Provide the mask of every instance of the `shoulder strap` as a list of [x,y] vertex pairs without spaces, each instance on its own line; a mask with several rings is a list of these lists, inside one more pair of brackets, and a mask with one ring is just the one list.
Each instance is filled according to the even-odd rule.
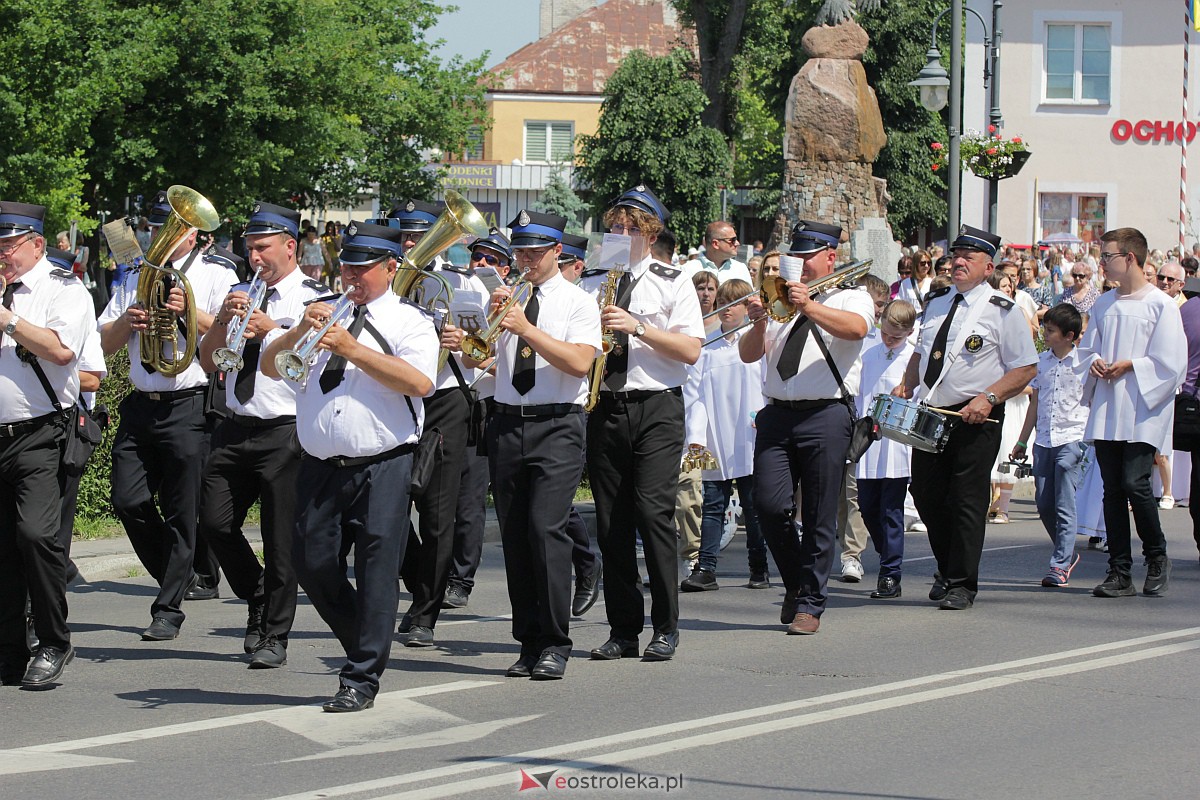
[[58,399],[56,394],[53,390],[44,371],[41,366],[39,361],[35,358],[30,363],[41,384],[57,413],[61,414],[65,414],[64,408]]
[[842,396],[841,400],[850,410],[852,420],[857,419],[857,410],[845,386],[840,372],[830,353],[822,335],[819,330],[813,330],[812,333],[837,383]]
[[453,354],[448,355],[447,361],[450,367],[469,407],[474,403],[472,392],[466,382],[464,377],[457,364]]

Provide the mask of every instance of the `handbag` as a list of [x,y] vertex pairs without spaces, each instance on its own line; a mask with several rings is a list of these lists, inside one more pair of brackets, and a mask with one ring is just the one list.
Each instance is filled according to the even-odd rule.
[[1200,450],[1200,400],[1194,395],[1182,393],[1175,396],[1174,417],[1173,448],[1177,450],[1193,452]]
[[33,369],[54,408],[66,424],[65,436],[61,445],[61,465],[68,476],[76,477],[82,474],[91,455],[103,438],[103,432],[100,427],[78,400],[69,409],[65,409],[60,402],[37,358],[30,353],[21,359],[27,362]]
[[[409,494],[411,500],[423,497],[432,481],[436,465],[441,461],[443,446],[443,436],[438,428],[432,427],[422,432],[413,456]],[[417,424],[415,409],[410,398],[406,396],[405,399],[409,406],[415,425]]]

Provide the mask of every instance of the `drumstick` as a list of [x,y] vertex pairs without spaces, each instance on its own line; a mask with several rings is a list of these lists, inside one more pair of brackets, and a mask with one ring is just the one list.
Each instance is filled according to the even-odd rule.
[[[963,414],[960,412],[942,408],[927,406],[929,410],[962,418]],[[999,423],[999,420],[986,417],[985,422]]]

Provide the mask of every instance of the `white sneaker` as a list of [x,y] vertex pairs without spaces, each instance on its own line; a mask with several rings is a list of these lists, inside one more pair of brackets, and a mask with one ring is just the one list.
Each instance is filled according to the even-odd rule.
[[927,528],[925,524],[919,520],[917,520],[909,525],[908,528],[909,531],[925,533],[927,532]]
[[1159,509],[1164,510],[1169,510],[1173,508],[1175,504],[1174,498],[1169,495],[1163,495],[1160,499],[1158,505]]
[[854,583],[860,582],[864,576],[865,572],[860,561],[856,558],[850,558],[842,561],[840,580],[843,582]]

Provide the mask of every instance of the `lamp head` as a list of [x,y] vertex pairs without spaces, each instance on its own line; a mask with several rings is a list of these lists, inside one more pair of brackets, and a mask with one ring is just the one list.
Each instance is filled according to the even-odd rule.
[[948,104],[950,83],[947,72],[940,62],[940,51],[932,47],[927,53],[927,63],[916,79],[907,85],[918,87],[920,94],[920,102],[927,110],[938,112]]

